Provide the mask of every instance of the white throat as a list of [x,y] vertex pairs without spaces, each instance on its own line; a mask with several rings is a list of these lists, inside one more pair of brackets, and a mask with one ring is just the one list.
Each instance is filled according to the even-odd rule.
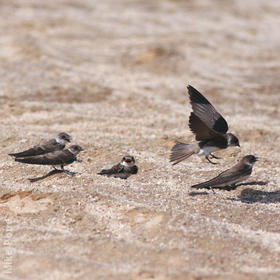
[[65,140],[62,139],[58,137],[55,138],[55,139],[58,144],[64,145],[65,144]]
[[126,161],[122,161],[121,164],[122,165],[125,167],[130,167],[134,165],[133,162],[127,163]]
[[254,165],[254,161],[253,163],[248,162],[247,164],[251,169]]
[[231,137],[228,136],[227,139],[227,144],[228,146],[232,146],[231,142],[229,141],[231,141]]
[[76,156],[78,154],[71,149],[68,149],[68,151],[72,154]]

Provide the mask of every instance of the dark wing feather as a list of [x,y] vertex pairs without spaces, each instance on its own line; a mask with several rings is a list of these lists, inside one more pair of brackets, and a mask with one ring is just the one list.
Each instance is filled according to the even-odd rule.
[[116,164],[118,165],[114,165],[112,168],[108,169],[104,169],[100,171],[102,172],[98,173],[98,175],[112,175],[116,174],[121,173],[124,171],[124,166],[120,164]]
[[224,139],[224,135],[219,133],[216,131],[207,126],[203,121],[192,112],[189,118],[189,126],[192,132],[195,134],[197,142],[198,141],[206,141],[215,138],[221,138],[222,140]]
[[200,119],[210,128],[220,133],[224,134],[226,133],[228,129],[228,125],[226,121],[222,116],[214,107],[201,93],[191,86],[189,84],[188,89],[190,100],[194,114]]
[[208,188],[216,186],[222,186],[228,184],[229,184],[234,181],[239,179],[239,177],[241,181],[243,177],[251,174],[252,170],[253,169],[249,167],[247,168],[238,168],[238,166],[236,166],[223,172],[216,177],[208,181],[192,186],[192,188],[198,188],[196,189],[204,188]]
[[43,154],[45,153],[45,151],[42,147],[38,145],[39,146],[34,146],[34,147],[29,149],[22,152],[9,154],[10,156],[19,157],[33,156]]
[[133,174],[137,174],[138,170],[138,167],[135,165],[131,167],[131,172],[129,173]]
[[76,156],[71,153],[71,152],[67,150],[62,150],[64,151],[57,151],[41,155],[34,156],[22,158],[16,158],[15,161],[31,164],[46,165],[62,165],[69,164],[76,160]]
[[57,143],[55,139],[52,139],[47,142],[41,145],[37,145],[25,151],[18,153],[9,154],[10,156],[19,157],[24,157],[40,155],[55,151],[64,149],[65,145],[64,145]]

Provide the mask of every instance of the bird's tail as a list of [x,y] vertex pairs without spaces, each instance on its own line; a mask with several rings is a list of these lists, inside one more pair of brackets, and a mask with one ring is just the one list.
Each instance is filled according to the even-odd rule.
[[32,157],[26,157],[20,158],[16,157],[15,160],[17,162],[25,163],[32,164],[36,164],[38,163],[33,163],[32,161]]
[[18,154],[20,153],[11,153],[7,155],[10,155],[8,156],[14,157],[18,157]]
[[170,159],[170,163],[171,161],[173,165],[175,165],[191,156],[199,151],[198,148],[197,144],[193,144],[177,143],[171,150]]
[[206,189],[210,189],[211,188],[211,184],[208,180],[207,182],[202,183],[191,186],[191,188],[200,189],[205,188]]
[[100,170],[102,171],[96,174],[100,175],[110,175],[113,173],[110,173],[110,169],[104,169],[102,170]]

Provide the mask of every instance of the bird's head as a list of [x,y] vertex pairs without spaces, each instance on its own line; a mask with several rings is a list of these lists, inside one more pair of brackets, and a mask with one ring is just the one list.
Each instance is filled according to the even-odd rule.
[[133,156],[132,156],[127,155],[123,157],[121,161],[121,164],[128,167],[131,167],[135,165],[135,160]]
[[233,134],[231,133],[227,133],[227,138],[228,146],[236,146],[240,147],[239,141],[237,137]]
[[258,158],[253,155],[248,155],[244,157],[243,156],[242,162],[247,165],[252,166],[253,166],[256,161],[258,161]]
[[81,146],[77,145],[73,145],[69,147],[69,151],[73,154],[76,155],[80,153],[80,152],[84,150]]
[[71,142],[71,136],[68,134],[64,132],[62,132],[58,134],[56,138],[56,140],[58,143],[65,144],[65,142]]

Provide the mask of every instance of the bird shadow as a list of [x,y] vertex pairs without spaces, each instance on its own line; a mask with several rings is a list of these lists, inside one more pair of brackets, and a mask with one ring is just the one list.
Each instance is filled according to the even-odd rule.
[[[218,190],[231,191],[236,189],[237,187],[242,186],[251,185],[249,186],[256,185],[265,185],[269,182],[259,181],[252,181],[254,182],[250,182],[238,184],[233,186],[229,186],[217,187],[208,188],[208,190],[212,190],[213,194],[214,193],[216,192],[213,190]],[[207,195],[210,193],[206,192],[197,192],[193,191],[188,194],[191,196],[203,195]]]
[[58,173],[62,173],[64,172],[63,170],[55,169],[53,170],[52,170],[45,175],[40,177],[32,178],[28,178],[28,179],[32,184],[32,182],[36,182],[44,179]]
[[236,199],[230,198],[230,200],[236,201],[240,201],[243,203],[251,204],[254,203],[261,203],[265,204],[280,203],[280,190],[278,191],[269,192],[267,191],[256,190],[248,188],[245,188]]

